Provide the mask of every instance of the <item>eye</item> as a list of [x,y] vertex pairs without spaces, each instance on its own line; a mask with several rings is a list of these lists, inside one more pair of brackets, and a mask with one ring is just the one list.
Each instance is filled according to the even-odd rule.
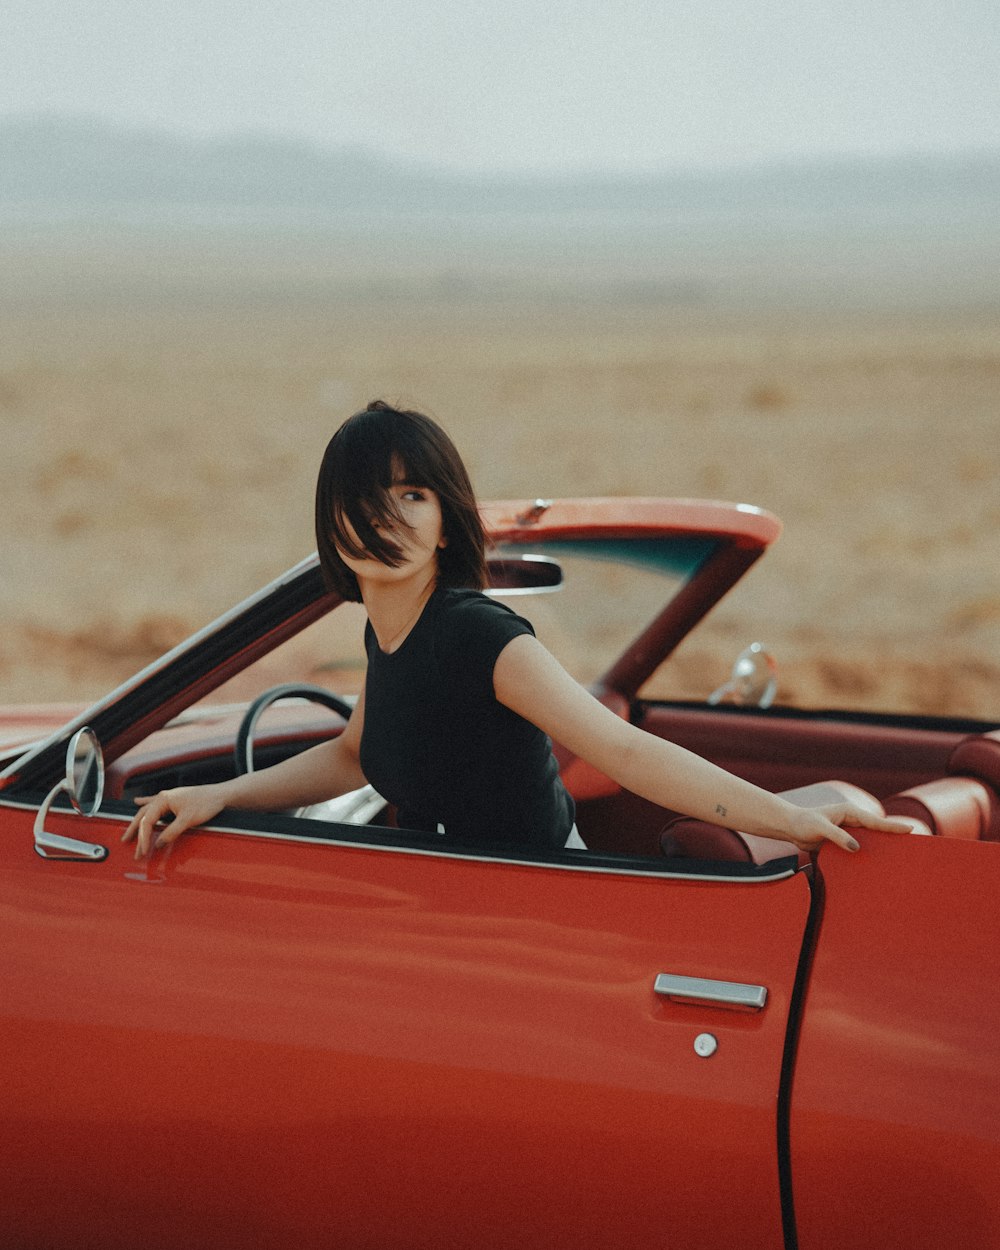
[[410,488],[403,492],[402,499],[415,502],[423,501],[426,497],[425,491],[415,488]]

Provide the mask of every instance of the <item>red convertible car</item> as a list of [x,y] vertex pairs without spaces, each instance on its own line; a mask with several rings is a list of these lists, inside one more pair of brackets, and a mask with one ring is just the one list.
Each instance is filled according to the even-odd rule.
[[[489,505],[495,594],[513,593],[545,643],[618,714],[805,804],[844,794],[912,820],[913,835],[864,834],[856,856],[831,847],[812,857],[683,818],[626,793],[578,759],[560,758],[586,846],[547,856],[471,849],[396,828],[380,796],[366,790],[315,810],[265,815],[229,812],[147,861],[119,842],[137,795],[272,762],[341,731],[363,676],[359,609],[327,594],[312,558],[64,724],[14,709],[0,719],[2,1122],[0,1238],[14,1250],[229,1248],[659,1247],[736,1248],[1000,1247],[1000,731],[990,723],[773,707],[767,659],[748,650],[734,672],[735,701],[676,702],[656,695],[656,673],[678,643],[777,537],[778,521],[753,507],[666,500],[563,500]],[[308,657],[315,684],[287,684]]]

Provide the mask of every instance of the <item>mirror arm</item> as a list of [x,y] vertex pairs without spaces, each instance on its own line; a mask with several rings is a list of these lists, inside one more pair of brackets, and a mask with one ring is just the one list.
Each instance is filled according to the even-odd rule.
[[66,780],[61,780],[48,795],[39,809],[34,822],[34,849],[39,856],[46,859],[81,860],[97,862],[106,858],[109,852],[107,847],[53,834],[44,830],[45,820],[51,806],[56,797],[69,789]]
[[755,706],[761,709],[767,709],[772,705],[777,691],[777,666],[773,658],[760,642],[754,642],[744,649],[737,657],[732,669],[730,679],[707,697],[707,705],[716,706],[729,697],[739,706]]

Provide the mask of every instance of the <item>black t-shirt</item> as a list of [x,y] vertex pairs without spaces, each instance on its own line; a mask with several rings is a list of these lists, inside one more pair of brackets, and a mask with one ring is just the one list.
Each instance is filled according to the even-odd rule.
[[400,826],[434,832],[442,824],[449,842],[483,846],[517,845],[549,850],[564,846],[573,824],[574,802],[561,783],[548,736],[498,701],[493,690],[493,670],[499,654],[515,636],[535,633],[528,621],[487,596],[473,590],[437,588],[416,624],[395,653],[383,653],[369,623],[365,633],[368,667],[365,691],[365,720],[359,757],[365,777],[397,809]]

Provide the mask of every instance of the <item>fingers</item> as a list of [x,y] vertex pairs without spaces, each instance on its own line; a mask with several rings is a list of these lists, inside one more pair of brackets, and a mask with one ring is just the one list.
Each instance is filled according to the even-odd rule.
[[169,800],[166,794],[160,794],[148,801],[134,819],[134,823],[136,827],[136,840],[135,859],[141,859],[148,855],[152,848],[155,828],[159,821],[171,810]]
[[[155,796],[139,796],[134,800],[141,808],[132,819],[120,839],[124,843],[136,838],[135,859],[141,859],[148,855],[150,851],[174,841],[188,825],[176,817],[174,804],[170,792],[164,791]],[[175,816],[170,824],[156,835],[156,826],[168,816]]]
[[159,849],[171,845],[187,830],[201,826],[221,810],[225,800],[222,787],[202,786],[183,786],[162,791],[153,796],[140,796],[134,799],[139,809],[132,818],[121,837],[123,844],[135,839],[135,858],[140,859]]
[[826,836],[828,840],[836,844],[846,851],[853,853],[860,850],[860,843],[852,836],[837,824],[832,824],[829,832]]
[[847,809],[842,819],[841,824],[866,828],[883,832],[896,833],[910,833],[912,828],[909,823],[899,818],[884,817],[872,814],[863,809],[851,806]]
[[911,826],[903,820],[876,815],[858,806],[847,804],[822,809],[820,813],[828,824],[822,836],[851,853],[860,850],[860,843],[846,829],[851,828],[861,828],[890,833],[911,833]]
[[[136,835],[143,812],[139,811],[132,819],[122,835],[121,840],[124,843],[129,841]],[[137,806],[142,807],[148,804],[152,801],[152,796],[136,796],[134,800]]]

